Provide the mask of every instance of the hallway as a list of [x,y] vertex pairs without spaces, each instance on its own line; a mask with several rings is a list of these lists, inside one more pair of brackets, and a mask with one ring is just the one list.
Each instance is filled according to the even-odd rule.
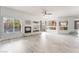
[[54,34],[52,33],[47,32],[43,32],[43,33],[40,34],[42,35],[35,35],[27,37],[25,37],[18,39],[20,38],[10,40],[2,41],[0,43],[0,52],[16,53],[22,52],[21,53],[23,52],[24,53],[32,53],[32,52],[36,53],[40,52],[38,53],[44,53],[42,52],[46,53],[50,53],[48,52],[53,53],[51,52],[57,53],[62,52],[63,53],[67,52],[65,53],[70,52],[79,52],[79,38],[71,35],[64,35],[60,34],[59,36],[59,34],[55,34],[54,32]]

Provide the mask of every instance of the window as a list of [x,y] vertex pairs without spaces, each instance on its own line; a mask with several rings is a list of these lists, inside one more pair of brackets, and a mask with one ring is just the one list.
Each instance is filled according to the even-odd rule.
[[3,22],[4,24],[4,31],[5,33],[9,32],[13,32],[13,20],[9,19],[7,19],[5,18]]
[[20,20],[16,20],[15,18],[14,23],[14,30],[17,31],[21,31],[21,25]]
[[61,21],[59,22],[60,30],[67,30],[68,28],[68,21]]
[[3,18],[4,31],[6,33],[14,32],[21,31],[21,25],[20,20],[11,18]]

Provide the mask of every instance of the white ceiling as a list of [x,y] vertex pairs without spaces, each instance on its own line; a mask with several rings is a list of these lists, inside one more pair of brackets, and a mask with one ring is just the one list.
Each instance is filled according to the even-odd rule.
[[27,13],[27,12],[33,15],[41,15],[42,13],[42,9],[44,9],[48,11],[49,12],[50,12],[55,16],[78,16],[79,14],[79,6],[7,6],[8,8],[12,8],[18,10],[23,11]]

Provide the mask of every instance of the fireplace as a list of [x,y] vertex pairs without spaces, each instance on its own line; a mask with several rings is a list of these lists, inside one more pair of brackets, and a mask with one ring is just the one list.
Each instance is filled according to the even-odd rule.
[[31,27],[30,26],[26,26],[25,29],[25,33],[31,33]]

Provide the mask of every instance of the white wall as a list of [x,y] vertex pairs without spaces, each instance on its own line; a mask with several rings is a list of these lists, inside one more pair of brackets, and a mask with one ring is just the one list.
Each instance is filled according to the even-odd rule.
[[68,30],[64,30],[63,32],[63,30],[61,31],[58,27],[58,33],[66,33],[75,32],[74,25],[74,20],[77,18],[74,16],[65,16],[61,17],[58,17],[57,21],[58,19],[58,22],[66,20],[68,21]]
[[[48,22],[50,20],[54,20],[52,19],[56,20],[57,24],[56,30],[54,32],[53,30],[49,32],[55,33],[53,32],[60,33],[66,33],[75,32],[76,30],[74,28],[74,22],[77,17],[73,16],[61,16],[57,17],[49,16],[44,16],[43,15],[42,20],[46,20]],[[64,30],[64,32],[62,29],[62,32],[59,28],[59,22],[62,21],[63,21],[66,20],[68,21],[68,30]]]
[[[2,39],[8,39],[12,38],[21,37],[23,34],[24,28],[23,30],[24,26],[24,20],[28,20],[32,19],[32,16],[27,14],[28,13],[26,13],[16,10],[5,7],[0,7],[1,12],[0,13],[1,14],[0,17],[1,15],[0,20],[0,26],[1,32],[2,36],[1,34]],[[8,33],[4,33],[3,28],[3,17],[13,18],[20,19],[21,23],[22,21],[22,26],[21,27],[22,31],[20,32],[15,32],[6,34]]]
[[[1,17],[0,18],[0,38],[2,34],[2,22]],[[0,7],[0,16],[1,16],[1,5]]]
[[[53,19],[53,16],[48,16],[50,15],[45,16],[41,16],[37,15],[39,16],[34,16],[21,11],[16,10],[5,7],[0,7],[0,17],[1,15],[0,20],[0,35],[3,39],[7,38],[6,39],[12,38],[21,37],[23,35],[24,29],[24,23],[25,21],[23,20],[43,20],[41,21],[45,20],[43,21],[48,21]],[[55,16],[57,23],[57,27],[56,32],[61,33],[67,33],[75,31],[74,28],[74,21],[75,17],[73,16],[67,16],[63,17],[64,18],[63,19],[62,18],[62,17],[56,17]],[[21,23],[22,21],[22,27],[21,25],[22,29],[21,27],[22,31],[20,32],[16,32],[7,34],[3,32],[3,21],[2,17],[7,17],[20,19]],[[64,19],[65,20],[68,20],[68,30],[66,31],[60,31],[59,28],[59,21],[60,21]]]

